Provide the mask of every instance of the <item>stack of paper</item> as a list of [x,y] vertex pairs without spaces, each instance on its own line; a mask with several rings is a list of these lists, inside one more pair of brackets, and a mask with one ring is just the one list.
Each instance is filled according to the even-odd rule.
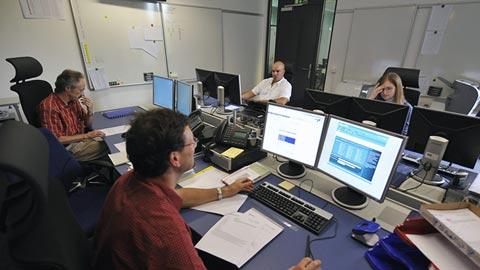
[[273,221],[255,209],[252,209],[244,213],[237,213],[226,215],[215,224],[201,239],[195,247],[199,249],[223,259],[234,264],[240,268],[251,258],[283,230],[283,227]]
[[106,135],[104,136],[109,136],[121,133],[123,133],[127,132],[130,127],[130,125],[120,125],[122,126],[117,126],[103,129],[99,129]]

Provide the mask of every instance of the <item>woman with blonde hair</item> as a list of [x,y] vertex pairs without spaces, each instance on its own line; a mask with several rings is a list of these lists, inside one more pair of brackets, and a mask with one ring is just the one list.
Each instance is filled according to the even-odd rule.
[[413,108],[411,104],[407,102],[404,96],[404,90],[402,82],[400,77],[395,73],[385,73],[378,81],[373,90],[368,94],[367,99],[373,99],[393,103],[409,106],[409,110],[407,116],[402,133],[406,135],[408,131],[408,128]]

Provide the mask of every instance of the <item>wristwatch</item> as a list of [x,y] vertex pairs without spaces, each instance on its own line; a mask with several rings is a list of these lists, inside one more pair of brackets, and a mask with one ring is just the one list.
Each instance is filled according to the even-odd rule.
[[271,100],[267,100],[272,103],[276,103],[277,102],[273,99],[269,99]]
[[222,190],[219,186],[217,189],[216,187],[217,193],[217,200],[221,200],[223,199],[223,195]]

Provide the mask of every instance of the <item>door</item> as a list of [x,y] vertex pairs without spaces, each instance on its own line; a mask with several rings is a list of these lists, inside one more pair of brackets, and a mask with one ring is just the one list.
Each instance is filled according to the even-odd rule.
[[279,6],[276,38],[275,55],[275,59],[284,61],[287,65],[287,71],[285,77],[292,85],[292,95],[290,99],[289,105],[302,107],[305,89],[309,87],[313,87],[315,81],[313,77],[315,72],[318,45],[320,30],[323,7],[323,0],[311,1],[307,3],[288,5],[289,0],[279,0]]

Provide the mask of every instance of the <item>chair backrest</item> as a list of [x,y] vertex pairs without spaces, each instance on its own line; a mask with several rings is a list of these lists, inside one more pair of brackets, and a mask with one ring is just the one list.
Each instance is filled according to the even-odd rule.
[[68,192],[74,179],[78,177],[82,171],[82,167],[72,154],[62,145],[49,129],[45,128],[39,128],[40,132],[43,134],[47,141],[49,150],[49,176],[57,179],[61,181]]
[[408,88],[404,88],[404,95],[406,100],[413,106],[417,106],[419,101],[420,95],[421,94],[419,90],[412,89]]
[[413,106],[417,106],[419,101],[420,91],[412,88],[419,88],[419,78],[420,70],[418,69],[405,68],[395,67],[388,67],[383,74],[392,72],[397,74],[401,78],[404,89],[404,95],[406,100]]
[[31,80],[27,81],[25,80],[37,77],[44,71],[41,65],[37,60],[32,57],[17,57],[15,58],[7,58],[6,60],[14,66],[16,72],[15,77],[9,82],[16,83],[9,88],[18,94],[23,111],[29,123],[37,127],[40,127],[40,120],[38,114],[37,108],[40,102],[51,93],[53,92],[51,85],[47,82],[42,80]]
[[293,64],[288,62],[286,63],[285,64],[285,72],[284,77],[289,83],[293,84],[294,68]]
[[9,121],[0,126],[0,176],[0,181],[6,182],[2,186],[6,186],[5,196],[0,208],[0,227],[8,240],[8,249],[0,252],[8,252],[8,256],[19,266],[27,266],[32,269],[91,269],[91,250],[83,231],[75,220],[67,199],[65,190],[59,181],[48,179],[48,146],[44,136],[35,127],[16,121]]

